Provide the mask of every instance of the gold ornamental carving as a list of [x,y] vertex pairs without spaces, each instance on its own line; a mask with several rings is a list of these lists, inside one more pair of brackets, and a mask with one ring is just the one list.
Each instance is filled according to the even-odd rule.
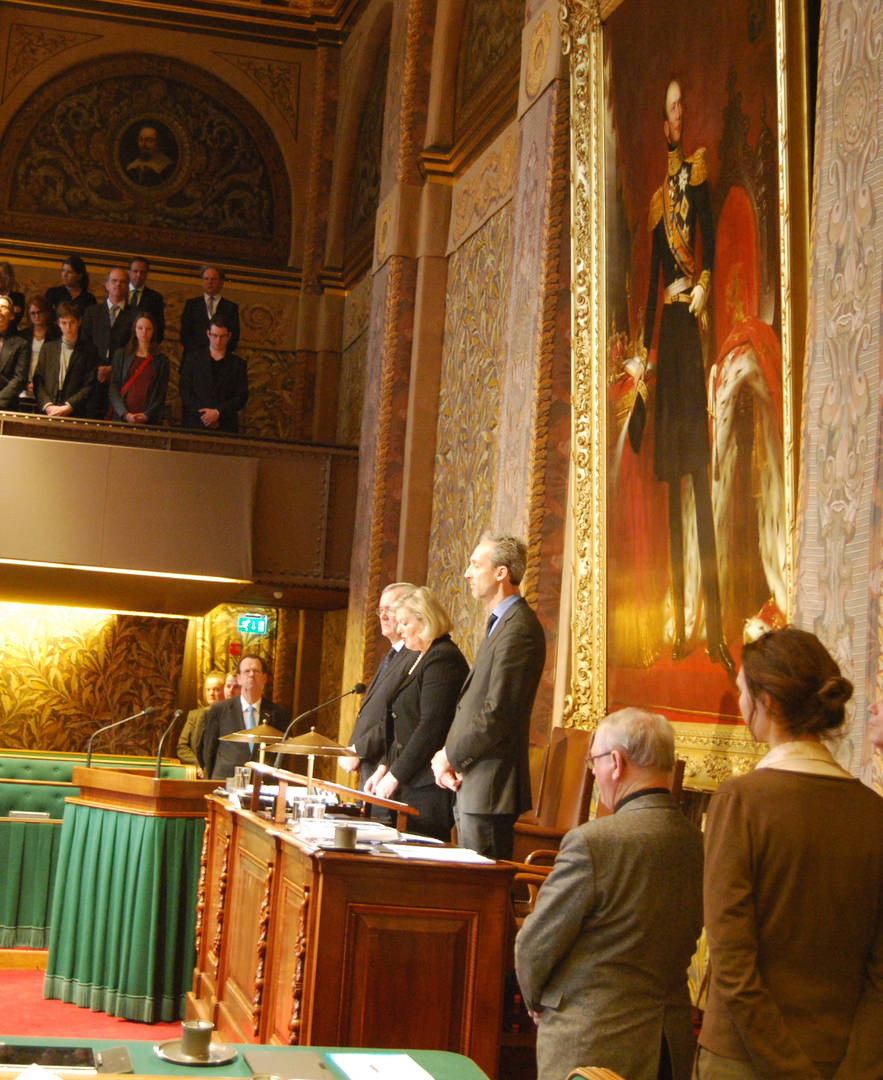
[[511,199],[514,191],[518,165],[518,136],[515,127],[509,127],[470,169],[456,186],[453,194],[450,233],[447,252],[452,252],[480,227],[506,202]]
[[592,727],[606,707],[606,494],[604,460],[606,441],[603,290],[594,286],[605,277],[603,232],[602,133],[598,118],[603,115],[603,57],[598,4],[571,0],[560,8],[562,43],[570,57],[572,245],[571,333],[572,337],[572,400],[571,511],[573,522],[573,549],[572,686],[565,723],[571,726]]

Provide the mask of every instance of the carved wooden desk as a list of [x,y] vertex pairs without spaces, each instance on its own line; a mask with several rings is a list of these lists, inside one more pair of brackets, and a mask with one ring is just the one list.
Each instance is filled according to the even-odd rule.
[[469,1056],[489,1075],[496,1077],[511,868],[506,864],[456,865],[323,850],[246,810],[234,809],[226,800],[211,795],[203,849],[197,922],[197,962],[186,1015],[214,1020],[221,1038],[234,1042],[448,1050]]

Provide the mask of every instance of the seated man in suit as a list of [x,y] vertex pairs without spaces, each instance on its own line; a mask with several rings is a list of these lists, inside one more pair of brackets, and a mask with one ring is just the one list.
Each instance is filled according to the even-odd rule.
[[148,286],[146,282],[150,267],[148,259],[139,255],[130,261],[128,269],[128,306],[137,311],[144,311],[152,316],[155,324],[154,345],[158,345],[163,341],[165,325],[165,307],[163,295]]
[[223,780],[232,775],[236,766],[245,764],[258,750],[257,744],[221,741],[221,736],[266,723],[284,732],[290,718],[284,709],[263,696],[268,677],[266,666],[262,658],[254,654],[246,654],[241,657],[238,668],[241,695],[212,705],[205,714],[201,751],[205,778]]
[[81,315],[76,303],[62,300],[56,310],[61,338],[44,342],[34,375],[34,393],[39,410],[49,416],[83,416],[95,381],[97,358],[94,348],[80,339]]
[[114,353],[129,343],[137,310],[128,308],[128,274],[123,268],[112,268],[107,273],[105,280],[106,299],[88,307],[82,319],[81,336],[84,342],[94,347],[98,360],[95,380],[87,405],[87,416],[96,419],[106,419],[108,414],[108,391]]
[[188,299],[185,303],[181,319],[180,341],[184,354],[203,347],[210,322],[216,314],[224,317],[231,333],[230,350],[236,350],[240,335],[239,309],[237,304],[225,298],[221,294],[225,280],[224,271],[212,265],[206,265],[201,272],[203,295]]
[[595,733],[590,756],[601,800],[614,812],[576,827],[565,835],[552,872],[540,888],[533,913],[526,919],[515,943],[516,971],[526,1005],[538,1027],[537,1054],[538,1080],[558,1080],[583,1064],[605,1067],[632,1080],[690,1080],[694,1047],[687,972],[703,922],[702,889],[702,834],[681,812],[668,790],[675,761],[673,729],[663,717],[635,708],[625,708],[606,717]]
[[212,319],[203,346],[184,355],[179,374],[179,391],[182,403],[182,426],[202,431],[209,430],[229,432],[238,432],[238,414],[249,398],[246,362],[232,351],[231,332],[224,316],[217,314]]
[[0,409],[13,410],[18,407],[19,395],[26,385],[28,376],[30,353],[26,340],[15,333],[11,328],[15,318],[15,306],[10,296],[2,295],[0,299]]

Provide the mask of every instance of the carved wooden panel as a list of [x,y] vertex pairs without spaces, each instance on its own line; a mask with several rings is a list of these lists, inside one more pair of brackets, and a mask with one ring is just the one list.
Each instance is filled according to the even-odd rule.
[[[345,957],[341,977],[350,990],[342,997],[337,1041],[341,1045],[428,1048],[462,1046],[469,1013],[466,972],[474,968],[478,917],[476,912],[423,910],[392,905],[353,905],[348,909]],[[433,1010],[416,1026],[408,1005],[416,998],[424,996],[434,1001]],[[376,973],[383,972],[384,992],[377,994]]]

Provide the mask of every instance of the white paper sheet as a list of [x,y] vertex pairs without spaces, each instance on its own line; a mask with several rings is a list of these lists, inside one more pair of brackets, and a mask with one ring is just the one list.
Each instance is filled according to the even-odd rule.
[[406,859],[416,859],[455,863],[491,863],[492,860],[470,849],[447,847],[432,847],[419,845],[393,844],[387,844],[386,850],[399,857]]
[[407,1054],[353,1053],[331,1053],[327,1055],[351,1080],[432,1080],[432,1076]]

